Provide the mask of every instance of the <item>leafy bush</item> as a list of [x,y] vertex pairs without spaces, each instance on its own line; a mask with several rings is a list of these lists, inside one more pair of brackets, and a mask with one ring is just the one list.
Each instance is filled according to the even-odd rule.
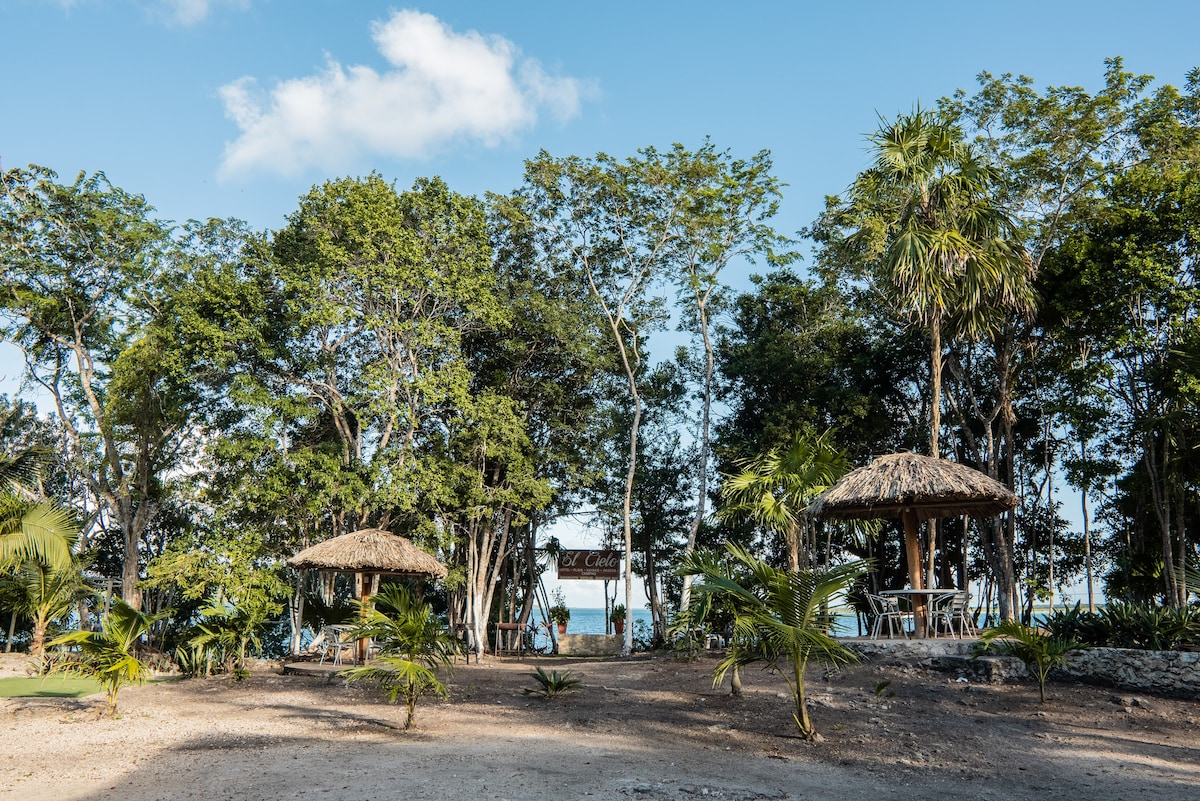
[[1173,607],[1112,601],[1103,609],[1095,613],[1082,610],[1079,603],[1071,610],[1056,612],[1045,620],[1045,627],[1054,636],[1073,639],[1091,646],[1126,648],[1146,650],[1175,650],[1200,648],[1200,606]]
[[541,696],[546,700],[550,700],[564,693],[577,689],[581,684],[581,680],[572,678],[573,671],[568,670],[562,673],[554,669],[549,674],[542,668],[537,666],[535,674],[530,674],[540,685],[536,688],[523,690],[527,694],[536,694]]
[[1017,658],[1023,662],[1026,668],[1037,680],[1041,701],[1045,702],[1045,681],[1050,669],[1064,665],[1068,653],[1089,647],[1075,640],[1053,636],[1016,621],[1009,620],[983,633],[976,648],[976,657],[990,651]]

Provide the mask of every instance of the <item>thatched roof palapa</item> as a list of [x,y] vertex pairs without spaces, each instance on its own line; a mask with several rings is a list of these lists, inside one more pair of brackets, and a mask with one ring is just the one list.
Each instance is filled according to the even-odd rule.
[[448,571],[435,557],[420,548],[406,538],[381,529],[372,528],[356,531],[313,545],[290,558],[287,563],[296,568],[428,576],[444,578]]
[[904,452],[877,457],[868,465],[850,472],[809,506],[807,511],[816,518],[855,519],[898,517],[905,511],[913,512],[921,520],[962,515],[990,517],[1016,507],[1017,499],[1007,487],[979,471],[955,462]]

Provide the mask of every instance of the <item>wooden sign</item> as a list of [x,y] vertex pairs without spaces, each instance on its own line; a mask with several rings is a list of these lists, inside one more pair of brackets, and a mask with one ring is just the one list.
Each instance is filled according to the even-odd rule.
[[620,578],[621,552],[616,550],[565,550],[558,561],[558,578],[564,580],[616,580]]

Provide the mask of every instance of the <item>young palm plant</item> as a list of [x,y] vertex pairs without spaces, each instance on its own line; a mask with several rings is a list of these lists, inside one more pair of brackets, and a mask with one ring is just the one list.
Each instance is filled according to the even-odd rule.
[[100,631],[75,631],[61,636],[49,643],[50,647],[73,645],[79,648],[78,654],[57,666],[55,670],[93,677],[106,689],[109,715],[116,718],[118,691],[127,683],[143,684],[150,675],[150,666],[138,658],[136,650],[141,637],[148,632],[153,623],[167,613],[156,615],[141,612],[119,599],[114,599],[112,607],[102,620]]
[[1055,637],[1014,620],[1009,620],[994,628],[986,631],[981,635],[976,656],[981,655],[989,650],[1019,659],[1038,682],[1041,703],[1046,701],[1045,682],[1049,671],[1066,663],[1068,654],[1073,651],[1085,649],[1089,647],[1073,639]]
[[555,669],[547,673],[542,667],[536,667],[536,672],[529,675],[536,680],[539,686],[532,689],[526,687],[523,691],[527,694],[534,694],[542,696],[546,700],[550,700],[564,693],[576,690],[581,684],[581,680],[573,677],[573,671],[568,670],[561,673]]
[[846,591],[868,566],[860,561],[837,566],[825,571],[779,569],[756,558],[745,549],[729,543],[727,549],[747,578],[738,581],[730,577],[730,571],[715,554],[709,552],[696,554],[685,569],[703,577],[696,590],[699,594],[724,596],[734,606],[733,643],[714,672],[714,683],[719,684],[727,672],[755,663],[764,663],[788,682],[794,706],[793,717],[804,739],[813,739],[817,734],[807,712],[804,679],[809,660],[816,659],[829,667],[856,662],[856,654],[829,635],[832,619],[825,613],[835,596]]
[[17,608],[32,620],[32,635],[30,643],[30,655],[38,667],[39,673],[44,672],[48,665],[44,657],[46,637],[52,623],[66,617],[77,608],[79,603],[93,596],[95,592],[84,580],[81,564],[75,558],[68,569],[54,569],[39,560],[29,559],[20,563],[12,572],[10,580],[19,597]]
[[437,677],[436,668],[449,666],[458,649],[458,641],[447,632],[429,604],[415,598],[409,589],[403,585],[389,584],[383,586],[368,608],[361,608],[362,622],[353,630],[352,637],[372,639],[381,651],[374,664],[350,668],[339,673],[349,681],[367,680],[378,684],[392,703],[403,697],[407,711],[404,729],[410,729],[414,722],[416,704],[422,696],[431,693],[446,698],[449,692]]

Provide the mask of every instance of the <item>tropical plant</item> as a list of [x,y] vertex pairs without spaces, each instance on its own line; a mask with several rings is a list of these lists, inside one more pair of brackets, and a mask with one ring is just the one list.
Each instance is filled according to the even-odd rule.
[[564,595],[560,589],[556,589],[553,594],[553,598],[554,602],[547,611],[547,615],[551,622],[562,625],[568,624],[571,615],[569,607],[566,604]]
[[1192,605],[1178,607],[1111,601],[1094,614],[1081,609],[1078,603],[1073,609],[1057,611],[1045,619],[1045,627],[1053,636],[1077,640],[1089,646],[1165,651],[1200,647],[1200,606]]
[[114,599],[112,607],[102,619],[100,631],[75,631],[60,636],[49,643],[49,647],[76,646],[79,652],[56,664],[55,671],[94,677],[106,690],[109,715],[116,717],[118,691],[127,683],[143,684],[150,675],[150,665],[139,658],[137,651],[140,639],[147,633],[154,622],[164,616],[166,612],[155,615],[141,612],[120,599]]
[[237,604],[220,599],[200,611],[204,621],[196,625],[198,633],[187,642],[192,651],[186,658],[193,669],[201,662],[205,664],[205,673],[209,672],[213,663],[219,663],[224,671],[239,679],[249,674],[245,666],[248,650],[261,651],[260,633],[268,618],[280,611],[279,604],[268,601],[247,601]]
[[726,503],[718,515],[725,519],[746,518],[782,534],[787,544],[789,569],[812,568],[813,550],[809,541],[810,524],[803,511],[816,497],[849,471],[850,465],[845,453],[834,445],[830,430],[816,436],[807,430],[795,434],[785,448],[774,448],[762,455],[739,462],[740,473],[726,477],[720,492]]
[[84,579],[79,562],[74,559],[68,569],[52,569],[43,562],[28,558],[13,569],[10,580],[19,597],[17,608],[32,620],[30,654],[41,673],[49,666],[44,659],[44,650],[47,634],[53,622],[63,619],[76,609],[79,604],[95,594]]
[[36,502],[8,489],[0,491],[0,566],[11,566],[27,559],[36,560],[54,569],[68,569],[72,566],[71,537],[78,529],[69,512],[48,501]]
[[530,675],[538,682],[539,687],[531,689],[526,687],[523,691],[527,694],[534,694],[542,696],[546,700],[550,700],[562,694],[577,689],[581,684],[581,680],[572,678],[573,671],[568,670],[561,673],[555,669],[548,673],[542,667],[536,667],[536,672]]
[[1045,702],[1045,681],[1050,670],[1066,665],[1068,653],[1090,647],[1075,640],[1056,637],[1015,620],[1009,620],[992,629],[983,632],[977,645],[976,658],[989,651],[1019,659],[1038,683],[1041,702]]
[[626,616],[626,606],[623,604],[615,604],[609,614],[609,621],[614,624],[623,623]]
[[703,578],[695,588],[697,594],[726,596],[734,606],[733,642],[714,672],[714,684],[719,684],[728,671],[756,663],[764,663],[788,682],[794,705],[793,718],[805,739],[817,736],[808,714],[805,695],[805,672],[811,658],[830,666],[838,666],[856,661],[856,654],[829,634],[834,621],[825,611],[835,596],[846,591],[867,568],[866,562],[858,561],[836,566],[824,571],[803,570],[797,571],[782,570],[754,557],[749,551],[733,544],[727,544],[728,552],[749,577],[740,583],[729,576],[717,555],[711,552],[697,552],[684,569]]
[[352,632],[351,636],[356,639],[370,638],[381,651],[374,664],[350,668],[339,673],[348,681],[368,681],[376,683],[387,695],[391,704],[401,697],[405,700],[407,712],[404,728],[410,729],[414,722],[416,705],[423,695],[431,693],[443,698],[448,697],[448,690],[438,677],[436,668],[449,668],[453,656],[458,652],[459,642],[446,631],[442,622],[434,615],[431,605],[416,598],[406,586],[388,583],[365,605],[360,602],[362,621]]

